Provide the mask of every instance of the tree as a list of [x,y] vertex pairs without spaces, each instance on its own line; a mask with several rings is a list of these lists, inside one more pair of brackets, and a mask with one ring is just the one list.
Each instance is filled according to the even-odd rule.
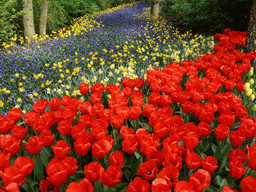
[[47,15],[49,0],[44,0],[43,3],[41,11],[40,23],[39,36],[40,34],[43,39],[46,35],[46,27],[47,19]]
[[156,17],[158,17],[159,11],[159,4],[160,0],[150,0],[151,6],[151,16]]
[[247,38],[245,46],[245,52],[247,53],[251,52],[255,52],[256,50],[256,0],[254,0],[253,3],[252,8],[251,6],[250,17],[249,24],[247,32]]
[[[34,42],[35,42],[35,40],[33,36],[35,35],[34,19],[33,14],[33,1],[31,0],[22,0],[23,4],[23,8],[24,12],[23,14],[24,32],[25,37],[25,43],[29,43],[31,41]],[[46,28],[47,16],[49,0],[43,0],[43,4],[41,10],[40,22],[39,31],[39,36],[40,34],[42,38],[45,37],[46,33]],[[28,39],[30,40],[29,42]]]
[[25,39],[25,43],[26,43],[30,42],[27,40],[29,39],[33,42],[34,42],[34,38],[33,37],[35,34],[34,22],[33,13],[33,7],[32,0],[22,0],[23,4],[23,9],[24,11],[23,16],[24,30],[24,34],[26,38]]

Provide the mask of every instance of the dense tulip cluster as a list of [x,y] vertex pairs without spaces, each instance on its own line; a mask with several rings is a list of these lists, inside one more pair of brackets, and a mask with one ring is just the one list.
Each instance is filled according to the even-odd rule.
[[[251,67],[251,62],[256,56],[256,52],[246,54],[235,50],[235,45],[244,45],[246,33],[234,32],[226,29],[224,34],[215,34],[221,40],[214,48],[215,53],[202,56],[195,63],[189,60],[179,63],[170,63],[161,71],[157,68],[147,72],[146,82],[150,88],[151,92],[147,99],[141,90],[144,86],[144,79],[135,79],[125,78],[122,82],[123,89],[113,84],[106,87],[99,82],[90,88],[85,82],[79,85],[80,92],[84,95],[91,93],[91,102],[65,96],[61,100],[56,97],[49,101],[42,99],[34,102],[33,110],[24,114],[23,121],[30,127],[14,126],[22,117],[21,109],[14,109],[7,112],[7,117],[0,116],[0,171],[0,175],[4,185],[0,191],[16,192],[26,182],[25,178],[32,173],[39,162],[38,158],[42,148],[50,147],[54,157],[47,164],[46,170],[47,178],[38,181],[42,192],[53,191],[59,191],[62,184],[75,174],[79,167],[77,159],[81,156],[85,157],[91,148],[91,155],[99,161],[92,161],[83,167],[85,177],[78,181],[70,182],[66,191],[93,191],[98,180],[109,188],[113,188],[121,182],[128,159],[134,155],[142,154],[146,159],[139,164],[136,177],[131,179],[126,191],[131,192],[139,191],[144,192],[170,191],[179,192],[185,191],[200,192],[211,187],[212,176],[219,169],[220,174],[225,164],[219,160],[224,158],[219,156],[223,148],[227,149],[228,167],[225,167],[232,179],[241,179],[240,185],[242,192],[251,192],[256,191],[256,178],[250,175],[244,176],[248,169],[256,171],[256,144],[252,144],[256,135],[256,120],[247,114],[247,109],[241,103],[242,99],[231,92],[236,87],[237,91],[243,92],[245,83],[241,81],[243,76]],[[229,139],[232,145],[215,150],[213,155],[202,155],[197,148],[199,144],[208,142],[204,139],[209,139],[208,146],[204,152],[208,150],[209,146],[217,141],[220,145]],[[20,153],[22,144],[21,140],[25,139],[31,126],[36,134],[28,138],[28,142],[23,142],[29,156],[18,156],[11,167],[10,158]],[[134,122],[148,119],[148,124],[153,130],[146,128],[129,128],[124,124],[129,119]],[[112,96],[108,101],[108,109],[102,103],[102,93],[106,90]],[[222,189],[223,192],[238,191],[225,184]],[[101,162],[110,153],[106,171]],[[186,120],[187,116],[192,116],[197,119],[197,125]],[[60,134],[63,139],[54,143],[54,132]],[[231,130],[236,119],[240,124],[237,131]],[[182,109],[179,116],[171,106],[178,106]],[[248,139],[251,146],[246,145],[247,153],[241,147]],[[116,145],[120,138],[122,142],[119,149]],[[76,155],[70,156],[73,145]],[[199,75],[205,70],[204,77],[200,79]],[[70,134],[74,143],[70,143],[71,139],[66,139]],[[112,135],[108,133],[113,126]],[[51,111],[45,111],[48,106]],[[244,164],[247,160],[247,165],[244,169]],[[77,124],[72,123],[77,119]],[[235,62],[241,62],[240,66]],[[190,173],[185,173],[187,169]]]

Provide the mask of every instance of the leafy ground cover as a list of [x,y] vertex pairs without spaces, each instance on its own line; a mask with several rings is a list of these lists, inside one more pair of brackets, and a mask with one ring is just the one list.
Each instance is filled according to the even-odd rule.
[[0,169],[0,186],[9,191],[134,191],[180,191],[184,190],[199,191],[255,191],[255,164],[255,106],[253,102],[255,97],[253,61],[256,53],[242,53],[247,33],[225,30],[223,34],[217,34],[213,37],[193,36],[189,33],[181,34],[163,20],[149,17],[149,4],[141,2],[111,9],[79,19],[74,25],[60,31],[56,37],[43,42],[38,39],[38,44],[6,49],[0,53],[1,86],[0,147],[1,164]]

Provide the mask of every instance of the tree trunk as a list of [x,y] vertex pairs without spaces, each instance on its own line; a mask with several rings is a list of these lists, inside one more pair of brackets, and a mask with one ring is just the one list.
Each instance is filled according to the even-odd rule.
[[153,0],[151,3],[151,16],[156,17],[158,17],[159,11],[159,1]]
[[245,46],[245,52],[247,53],[252,52],[256,52],[256,0],[254,0],[252,7],[251,6],[250,17],[249,24],[247,32],[247,38]]
[[44,0],[43,3],[41,11],[40,24],[39,33],[41,36],[41,38],[44,38],[46,35],[46,30],[47,16],[48,6],[49,0]]
[[[31,42],[34,42],[34,38],[33,37],[35,34],[34,22],[33,15],[33,7],[32,0],[22,0],[23,4],[23,9],[24,11],[23,15],[24,31],[25,39],[25,43],[29,43],[28,38]],[[27,36],[28,39],[26,39]]]

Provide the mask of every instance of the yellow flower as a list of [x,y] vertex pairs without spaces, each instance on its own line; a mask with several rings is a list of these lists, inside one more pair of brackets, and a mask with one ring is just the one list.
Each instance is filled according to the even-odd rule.
[[245,83],[244,88],[246,92],[249,88],[250,90],[250,83],[246,82],[248,83]]
[[3,107],[4,105],[4,103],[1,99],[0,101],[0,107]]
[[16,72],[15,77],[19,77],[19,73],[17,73]]
[[18,97],[17,102],[21,103],[23,101],[21,100],[23,99],[19,98]]
[[64,75],[62,74],[60,74],[60,78],[64,78]]
[[50,89],[49,88],[45,89],[47,90],[47,94],[50,94]]
[[22,88],[19,88],[19,92],[24,92],[24,87],[20,87]]
[[249,97],[252,93],[252,89],[248,89],[246,92],[246,96],[248,96]]
[[59,80],[58,83],[62,83],[62,80]]
[[45,84],[47,85],[47,86],[51,84],[51,81],[47,80]]
[[32,94],[29,94],[29,98],[32,99],[34,98]]
[[20,108],[20,106],[19,105],[15,105],[14,108]]
[[99,75],[101,75],[103,73],[101,69],[99,69]]
[[22,113],[25,114],[27,112],[24,110],[22,110]]
[[34,96],[38,96],[38,93],[36,92],[33,93]]
[[251,101],[254,101],[255,97],[255,95],[251,95],[250,98]]
[[254,79],[250,79],[250,82],[249,80],[250,85],[253,85],[254,83]]
[[111,99],[111,95],[109,94],[106,96],[110,99]]
[[256,111],[256,105],[254,105],[252,109],[254,110],[252,111]]
[[119,77],[118,76],[117,81],[121,81],[121,78]]
[[68,79],[71,80],[71,76],[68,76]]
[[39,76],[35,74],[34,73],[34,77],[36,80],[39,79]]
[[69,71],[67,68],[66,73],[70,73],[70,69]]
[[112,72],[109,72],[109,75],[110,77],[114,75],[113,74]]
[[62,69],[59,69],[59,72],[62,72]]
[[68,91],[65,91],[66,95],[70,96]]
[[16,80],[12,79],[11,78],[11,82],[14,82]]
[[43,84],[42,82],[41,87],[44,88],[45,86],[44,82]]
[[22,79],[25,80],[26,80],[26,76],[23,76]]

